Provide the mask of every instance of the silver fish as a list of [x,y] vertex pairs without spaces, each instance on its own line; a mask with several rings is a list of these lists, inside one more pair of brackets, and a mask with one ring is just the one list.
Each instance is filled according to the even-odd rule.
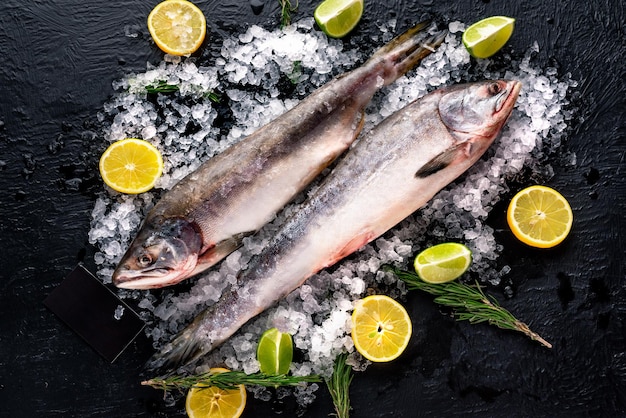
[[335,79],[315,91],[295,107],[222,153],[210,159],[167,192],[147,215],[138,233],[119,263],[112,277],[113,283],[120,288],[141,289],[157,288],[175,284],[212,266],[239,247],[244,237],[253,234],[272,219],[277,212],[352,144],[362,128],[364,108],[380,88],[391,83],[408,71],[442,42],[446,31],[429,36],[425,31],[429,24],[421,22],[380,49],[362,66]]
[[426,203],[439,191],[463,173],[479,159],[492,143],[512,111],[521,87],[518,81],[497,80],[447,87],[435,91],[412,103],[389,117],[360,139],[325,179],[317,191],[283,224],[267,246],[238,277],[239,285],[202,313],[154,358],[152,367],[169,367],[192,362],[227,339],[249,320],[287,295],[318,271],[332,265],[384,233]]

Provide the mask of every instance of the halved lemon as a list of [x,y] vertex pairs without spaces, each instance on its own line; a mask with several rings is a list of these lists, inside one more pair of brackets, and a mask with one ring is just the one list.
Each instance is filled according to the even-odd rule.
[[[235,389],[225,390],[212,386],[195,386],[190,389],[187,394],[185,407],[187,413],[190,418],[236,418],[241,416],[245,407],[247,396],[244,385],[240,385]],[[213,373],[221,373],[229,371],[223,368],[213,368],[209,371]]]
[[470,266],[472,259],[472,255],[471,250],[464,245],[459,243],[450,242],[436,245],[426,249],[416,256],[414,263],[414,268],[421,279],[429,283],[444,283],[454,280],[462,275]]
[[558,191],[545,186],[535,185],[524,189],[517,193],[510,202],[507,212],[507,221],[514,235],[521,241],[531,246],[541,248],[551,248],[562,242],[570,232],[573,222],[573,214],[569,203]]
[[412,324],[408,314],[402,305],[390,297],[383,295],[372,295],[356,302],[352,316],[352,327],[351,334],[356,350],[366,358],[374,362],[386,362],[397,358],[406,349],[412,333]]
[[514,28],[515,19],[504,16],[492,16],[477,22],[468,27],[462,36],[463,43],[470,55],[476,58],[487,58],[493,55],[497,52],[504,46],[511,36]]
[[150,142],[135,138],[127,138],[111,144],[102,155],[99,162],[100,173],[105,183],[114,190],[124,193],[135,194],[145,192],[153,188],[155,183],[162,173],[163,167],[163,161],[160,153]]
[[362,16],[363,12],[363,0],[325,0],[314,10],[314,17],[319,27],[328,35],[335,38],[340,38],[346,35],[355,28]]
[[206,33],[206,20],[204,15],[200,9],[192,3],[186,0],[165,0],[154,7],[148,17],[147,23],[149,31],[156,45],[163,51],[169,54],[180,56],[189,55],[197,50],[204,40]]

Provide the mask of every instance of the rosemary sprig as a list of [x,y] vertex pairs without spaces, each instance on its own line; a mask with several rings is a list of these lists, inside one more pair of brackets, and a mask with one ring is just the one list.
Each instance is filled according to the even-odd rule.
[[[146,91],[151,94],[159,94],[157,93],[166,94],[174,93],[179,91],[179,86],[174,84],[169,84],[165,81],[161,80],[153,85],[149,85],[145,86]],[[220,103],[220,96],[216,93],[212,91],[209,91],[202,95],[204,97],[215,103]]]
[[391,269],[397,276],[406,283],[409,289],[424,291],[435,296],[436,303],[450,307],[454,309],[454,314],[458,320],[468,320],[471,324],[486,322],[500,328],[522,332],[533,340],[538,342],[547,347],[552,348],[551,344],[534,332],[524,323],[515,318],[509,311],[499,305],[495,298],[486,296],[479,285],[469,286],[456,281],[440,284],[433,284],[422,281],[416,274],[395,269]]
[[254,385],[267,387],[288,386],[297,386],[305,383],[322,382],[321,376],[315,375],[302,376],[282,375],[271,375],[260,373],[247,374],[241,371],[229,371],[221,373],[214,373],[208,372],[197,375],[185,376],[173,376],[162,378],[153,378],[140,383],[145,386],[150,386],[156,389],[161,389],[165,391],[177,390],[182,391],[195,387],[203,387],[214,386],[225,390],[232,389],[241,384],[246,385]]
[[157,82],[157,83],[153,85],[149,85],[145,86],[146,91],[151,94],[163,93],[164,94],[176,92],[179,90],[179,87],[176,85],[169,84],[165,81],[162,80]]
[[204,97],[215,103],[220,103],[221,99],[219,94],[212,91],[208,91],[210,92],[205,93]]
[[350,409],[349,388],[353,378],[352,369],[346,362],[347,354],[343,353],[338,356],[335,361],[333,373],[329,379],[326,379],[326,383],[332,398],[335,410],[335,416],[338,418],[348,418]]
[[279,0],[281,7],[281,23],[280,27],[283,28],[290,25],[291,21],[291,13],[297,12],[298,4],[298,0],[295,0],[295,5],[292,6],[291,0]]
[[292,66],[292,70],[288,77],[291,83],[294,85],[298,83],[298,81],[302,74],[302,62],[299,60],[293,62]]

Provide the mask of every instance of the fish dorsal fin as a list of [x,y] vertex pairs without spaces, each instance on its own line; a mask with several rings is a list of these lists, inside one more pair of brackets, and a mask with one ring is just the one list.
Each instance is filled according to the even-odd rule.
[[464,142],[455,145],[447,149],[436,156],[422,166],[415,174],[415,178],[426,178],[446,168],[457,158],[459,151],[467,150],[467,147],[471,147],[470,142]]

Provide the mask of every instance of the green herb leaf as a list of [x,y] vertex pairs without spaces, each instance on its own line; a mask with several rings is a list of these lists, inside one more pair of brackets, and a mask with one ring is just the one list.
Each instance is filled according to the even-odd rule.
[[177,92],[180,88],[176,85],[169,84],[165,81],[159,81],[154,85],[149,85],[145,87],[147,92],[151,94],[163,93],[164,94]]
[[[150,94],[169,94],[177,92],[180,90],[179,86],[174,84],[169,84],[165,81],[161,80],[153,84],[145,86],[146,91]],[[206,98],[215,103],[219,103],[221,99],[219,94],[212,91],[208,91],[202,95]]]
[[217,93],[210,91],[204,95],[204,97],[215,103],[220,103],[221,99],[220,95]]
[[298,0],[295,1],[295,5],[292,6],[291,0],[279,0],[281,7],[281,23],[280,27],[283,28],[290,25],[291,21],[291,13],[296,12],[298,7]]
[[299,60],[293,62],[292,66],[292,70],[288,77],[291,83],[295,85],[296,84],[297,84],[299,80],[302,75],[302,62]]
[[326,379],[326,383],[332,398],[335,410],[335,415],[339,418],[348,418],[350,409],[349,388],[353,378],[351,366],[346,364],[347,354],[343,353],[336,358],[332,376],[328,379]]
[[141,382],[142,385],[149,386],[166,391],[176,390],[183,391],[193,387],[201,387],[214,386],[226,390],[236,388],[239,384],[248,385],[254,385],[267,387],[288,386],[296,386],[308,383],[321,382],[321,377],[317,375],[300,376],[282,375],[269,375],[262,373],[247,374],[240,371],[230,371],[221,373],[214,373],[208,372],[197,375],[185,376],[180,376],[158,377]]
[[438,284],[427,283],[420,279],[417,274],[406,272],[391,267],[391,271],[407,284],[408,288],[412,290],[420,290],[435,296],[434,301],[439,304],[453,308],[455,317],[459,320],[466,320],[473,324],[485,322],[503,329],[518,331],[523,333],[533,340],[537,341],[548,348],[552,348],[551,344],[534,332],[524,323],[515,318],[509,311],[499,305],[495,298],[486,296],[479,285],[469,286],[456,281]]

